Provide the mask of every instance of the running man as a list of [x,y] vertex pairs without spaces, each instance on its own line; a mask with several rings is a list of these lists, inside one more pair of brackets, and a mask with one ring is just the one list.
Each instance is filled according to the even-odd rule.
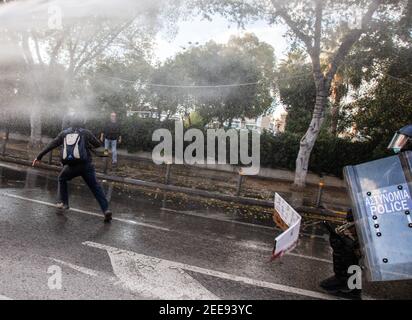
[[83,128],[83,121],[71,120],[69,128],[61,132],[34,160],[32,164],[33,167],[40,163],[43,157],[48,153],[54,149],[63,146],[62,155],[62,163],[64,166],[58,178],[59,186],[59,200],[57,207],[62,210],[69,210],[69,204],[68,182],[77,177],[81,176],[97,200],[104,215],[104,223],[110,223],[112,219],[112,213],[109,209],[109,204],[101,186],[97,180],[94,166],[92,162],[91,150],[100,147],[100,141],[88,130]]

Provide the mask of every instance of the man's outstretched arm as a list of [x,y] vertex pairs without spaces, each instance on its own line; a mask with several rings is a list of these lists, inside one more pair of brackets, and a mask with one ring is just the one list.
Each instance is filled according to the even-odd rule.
[[87,133],[87,137],[89,145],[94,148],[98,148],[101,147],[101,141],[94,136],[94,134],[87,130],[86,133]]
[[52,141],[47,145],[45,149],[40,152],[33,162],[33,166],[37,165],[35,164],[37,163],[41,161],[41,160],[44,156],[45,155],[54,149],[62,145],[64,141],[64,133],[62,132]]

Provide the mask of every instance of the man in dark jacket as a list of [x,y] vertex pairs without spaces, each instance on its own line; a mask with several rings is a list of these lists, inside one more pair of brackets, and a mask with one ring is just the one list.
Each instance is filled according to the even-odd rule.
[[[81,176],[97,200],[105,217],[104,222],[107,223],[111,222],[112,218],[112,214],[109,208],[108,202],[101,186],[97,180],[94,167],[92,161],[91,150],[100,147],[100,141],[88,130],[82,128],[82,121],[71,120],[69,128],[61,132],[36,158],[33,162],[33,167],[40,162],[45,155],[54,149],[64,145],[66,150],[66,144],[65,139],[70,135],[74,133],[80,135],[84,145],[85,153],[84,157],[81,161],[70,163],[65,163],[63,155],[62,160],[64,166],[58,178],[59,186],[59,202],[56,206],[60,209],[65,210],[69,210],[69,205],[68,182],[77,177]],[[63,153],[68,153],[65,149]]]
[[110,116],[110,120],[106,125],[103,132],[100,137],[102,142],[104,141],[105,148],[105,152],[108,153],[108,150],[111,149],[112,155],[112,163],[115,167],[117,164],[117,145],[121,143],[122,139],[120,129],[120,125],[117,120],[117,114],[113,112]]

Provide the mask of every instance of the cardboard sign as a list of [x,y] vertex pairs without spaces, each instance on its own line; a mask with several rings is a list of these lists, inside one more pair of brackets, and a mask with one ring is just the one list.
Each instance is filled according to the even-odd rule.
[[275,215],[275,221],[279,227],[280,227],[285,231],[278,236],[275,240],[275,246],[273,252],[273,258],[276,258],[285,254],[289,252],[295,248],[298,242],[300,230],[301,220],[301,216],[276,192],[274,203]]

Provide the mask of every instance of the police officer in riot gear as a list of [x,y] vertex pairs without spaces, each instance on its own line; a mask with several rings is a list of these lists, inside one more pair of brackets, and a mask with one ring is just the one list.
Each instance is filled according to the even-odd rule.
[[[334,276],[322,281],[320,285],[323,289],[331,293],[342,294],[346,295],[347,297],[360,298],[361,294],[361,290],[349,288],[348,283],[349,277],[351,276],[348,272],[349,267],[353,265],[359,265],[359,261],[361,257],[360,247],[356,231],[354,219],[351,211],[349,211],[347,217],[347,222],[343,225],[333,229],[330,225],[325,222],[326,227],[330,233],[330,244],[333,250],[333,264]],[[392,151],[397,154],[403,151],[412,150],[412,125],[407,125],[396,132],[388,147]]]
[[360,298],[361,291],[353,288],[353,290],[348,287],[348,282],[350,275],[348,272],[349,267],[353,265],[359,265],[359,260],[361,256],[360,252],[360,248],[354,222],[353,216],[351,211],[349,211],[346,218],[348,222],[334,229],[328,224],[324,222],[330,234],[330,239],[329,237],[330,244],[333,250],[333,266],[334,276],[322,281],[320,285],[323,289],[331,293],[340,294],[347,294],[354,298]]

